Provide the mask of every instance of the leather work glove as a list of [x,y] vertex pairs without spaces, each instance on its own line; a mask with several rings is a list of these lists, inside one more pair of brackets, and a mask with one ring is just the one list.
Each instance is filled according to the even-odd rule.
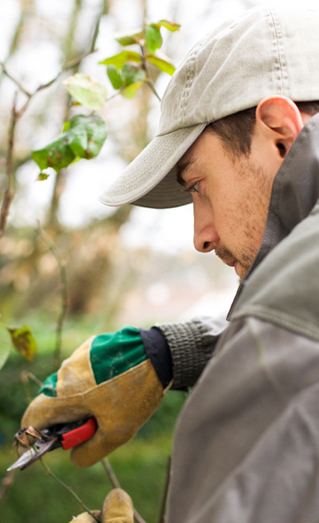
[[[123,490],[118,488],[112,490],[105,499],[102,511],[93,511],[94,514],[101,523],[133,523],[134,519],[133,503],[129,495]],[[96,523],[96,520],[87,512],[81,514],[72,520],[70,523]]]
[[132,438],[160,404],[163,397],[163,387],[152,364],[148,358],[138,328],[127,327],[116,333],[105,334],[92,337],[76,350],[62,365],[58,372],[46,379],[41,388],[38,395],[29,406],[22,419],[22,427],[32,426],[40,430],[57,424],[78,421],[93,415],[97,422],[98,427],[92,438],[72,449],[71,460],[75,465],[83,467],[92,465]]

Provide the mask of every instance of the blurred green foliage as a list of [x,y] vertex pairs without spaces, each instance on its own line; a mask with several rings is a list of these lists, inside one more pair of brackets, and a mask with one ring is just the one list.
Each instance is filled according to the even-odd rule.
[[[167,467],[167,457],[170,453],[171,447],[171,437],[156,437],[147,440],[135,439],[113,453],[109,460],[122,486],[131,496],[138,511],[148,523],[156,523]],[[9,488],[6,499],[0,506],[0,520],[12,523],[68,523],[76,515],[84,511],[68,490],[64,488],[51,476],[47,476],[41,463],[37,462],[29,468],[23,471],[16,471],[13,485]],[[105,497],[112,487],[107,475],[101,463],[87,469],[80,469],[73,466],[69,460],[66,451],[57,450],[43,458],[52,471],[76,492],[84,503],[91,509],[101,509]],[[4,447],[0,453],[1,476],[16,457],[9,447]]]
[[[137,509],[148,523],[156,523],[166,473],[168,457],[171,451],[172,435],[178,414],[185,400],[185,392],[169,391],[157,412],[148,421],[133,440],[113,453],[109,459],[123,488],[132,496]],[[33,314],[27,320],[37,340],[39,349],[33,361],[29,362],[22,358],[20,354],[12,349],[10,356],[1,372],[0,403],[0,486],[6,474],[6,469],[16,460],[16,453],[12,448],[13,436],[20,427],[21,417],[31,397],[36,394],[39,385],[27,377],[32,374],[41,381],[52,372],[54,333],[54,326],[45,315]],[[10,523],[58,523],[67,523],[76,515],[83,511],[72,495],[51,477],[46,475],[41,463],[36,463],[24,471],[16,470],[14,482],[8,490],[6,498],[0,504],[0,521],[10,521]],[[46,462],[55,474],[75,491],[90,509],[101,509],[104,498],[112,487],[105,471],[101,463],[87,469],[76,468],[69,462],[68,453],[59,449],[45,457]],[[62,359],[66,357],[94,332],[101,332],[99,320],[87,317],[82,320],[73,318],[67,321],[65,326]]]

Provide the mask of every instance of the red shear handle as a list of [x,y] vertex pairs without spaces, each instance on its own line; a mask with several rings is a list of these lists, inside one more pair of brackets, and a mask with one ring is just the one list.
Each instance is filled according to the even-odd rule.
[[94,417],[90,417],[85,424],[62,435],[62,445],[65,451],[72,448],[86,441],[92,437],[96,431],[97,425],[96,421]]

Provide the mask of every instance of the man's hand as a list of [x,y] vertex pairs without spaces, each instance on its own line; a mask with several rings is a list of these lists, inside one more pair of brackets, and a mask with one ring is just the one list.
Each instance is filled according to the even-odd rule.
[[[134,519],[133,503],[129,495],[121,489],[118,488],[111,491],[106,498],[104,502],[102,512],[94,511],[93,513],[100,523],[133,523]],[[71,523],[96,523],[96,520],[88,513],[83,513],[73,519]]]
[[72,449],[71,460],[76,466],[90,466],[132,438],[143,424],[159,406],[163,396],[163,388],[151,363],[146,354],[138,329],[128,327],[118,332],[92,337],[74,352],[71,357],[64,361],[58,372],[48,378],[41,387],[39,395],[31,403],[22,419],[22,427],[31,426],[40,430],[56,424],[81,420],[93,415],[97,422],[97,431],[90,440]]

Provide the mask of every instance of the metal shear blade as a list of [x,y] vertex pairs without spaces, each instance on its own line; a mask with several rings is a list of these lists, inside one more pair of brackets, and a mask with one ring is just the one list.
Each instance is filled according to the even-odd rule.
[[9,471],[18,468],[22,470],[26,468],[39,459],[47,452],[52,449],[52,448],[57,442],[56,437],[44,442],[40,440],[37,440],[32,448],[29,449],[21,455],[19,459],[11,466],[6,470]]

